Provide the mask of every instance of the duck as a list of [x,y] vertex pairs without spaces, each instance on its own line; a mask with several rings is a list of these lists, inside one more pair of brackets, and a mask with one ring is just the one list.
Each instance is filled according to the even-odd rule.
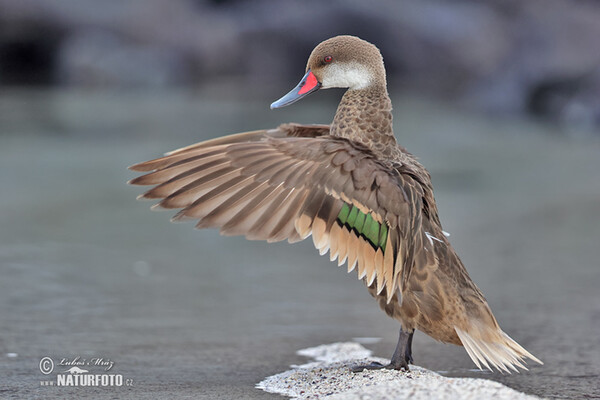
[[290,92],[271,104],[272,110],[288,106],[321,89],[346,88],[330,125],[285,123],[276,128],[239,133],[202,142],[167,153],[162,157],[132,165],[130,169],[143,174],[131,180],[129,184],[153,186],[138,198],[159,200],[155,208],[178,210],[172,220],[194,220],[197,228],[216,228],[224,235],[242,235],[251,240],[298,242],[311,236],[315,247],[349,272],[355,271],[385,313],[400,323],[398,342],[389,364],[374,363],[356,366],[353,370],[387,368],[408,371],[412,360],[412,339],[416,329],[441,342],[462,346],[478,368],[508,372],[526,368],[526,360],[544,364],[501,330],[483,294],[472,280],[444,231],[439,218],[430,175],[411,153],[397,143],[392,127],[392,104],[387,90],[386,73],[381,53],[375,45],[354,36],[343,35],[324,40],[310,54],[303,78]]

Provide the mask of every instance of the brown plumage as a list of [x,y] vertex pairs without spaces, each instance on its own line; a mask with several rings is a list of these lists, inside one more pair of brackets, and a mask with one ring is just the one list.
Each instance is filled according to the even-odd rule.
[[443,231],[438,216],[429,174],[410,153],[396,143],[392,128],[391,102],[387,93],[383,61],[377,47],[355,37],[339,36],[319,44],[309,58],[305,76],[298,86],[271,107],[276,108],[290,104],[320,88],[339,87],[348,88],[341,101],[331,126],[284,124],[275,129],[243,133],[215,139],[174,151],[161,158],[131,166],[132,170],[148,173],[130,181],[136,185],[154,185],[140,198],[159,199],[158,207],[180,209],[174,219],[195,219],[199,228],[217,227],[224,235],[245,235],[248,239],[296,242],[311,235],[316,248],[323,254],[329,251],[331,260],[348,266],[349,272],[355,269],[383,310],[402,324],[400,339],[390,367],[407,369],[411,358],[412,333],[416,328],[443,342],[463,345],[477,366],[506,371],[522,367],[525,357],[542,363],[514,341],[500,329],[483,295],[470,278]]

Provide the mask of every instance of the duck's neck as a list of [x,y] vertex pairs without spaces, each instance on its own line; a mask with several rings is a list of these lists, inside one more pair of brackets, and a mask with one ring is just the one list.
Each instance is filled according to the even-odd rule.
[[377,153],[384,154],[388,153],[388,148],[395,147],[396,143],[392,126],[392,104],[386,89],[384,85],[355,90],[348,90],[344,95],[337,109],[330,131],[332,136],[343,137],[364,144]]

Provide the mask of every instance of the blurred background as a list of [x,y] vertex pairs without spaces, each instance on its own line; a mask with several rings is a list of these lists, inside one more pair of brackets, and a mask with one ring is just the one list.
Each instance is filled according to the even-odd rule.
[[411,90],[462,104],[470,108],[498,113],[519,113],[540,116],[565,123],[587,127],[600,125],[600,5],[594,0],[480,1],[378,1],[374,2],[352,1],[275,1],[191,0],[103,1],[102,5],[90,0],[0,0],[0,84],[4,87],[24,86],[29,87],[160,89],[175,87],[193,88],[217,82],[276,87],[300,75],[307,56],[317,42],[336,34],[351,33],[377,44],[384,54],[390,80],[396,90]]
[[[153,214],[134,198],[142,191],[124,183],[135,176],[126,167],[194,142],[241,131],[274,127],[283,122],[330,123],[342,90],[322,91],[284,110],[269,111],[268,105],[297,84],[313,46],[336,34],[354,34],[379,46],[384,57],[394,109],[394,128],[400,143],[419,156],[432,175],[442,223],[476,283],[486,295],[504,330],[547,364],[528,373],[508,376],[477,372],[463,349],[434,342],[421,333],[414,338],[415,363],[450,376],[473,376],[497,380],[521,391],[551,398],[600,398],[600,290],[600,33],[600,3],[592,0],[470,1],[407,0],[403,1],[179,0],[0,0],[0,375],[3,379],[0,397],[100,397],[280,398],[252,388],[263,378],[306,360],[294,353],[297,349],[361,337],[380,338],[368,345],[379,356],[390,357],[396,342],[398,325],[380,312],[361,283],[318,256],[310,241],[296,245],[256,243],[169,223],[169,213]],[[56,359],[79,356],[112,358],[117,372],[135,380],[134,388],[40,388],[39,360],[46,355]]]

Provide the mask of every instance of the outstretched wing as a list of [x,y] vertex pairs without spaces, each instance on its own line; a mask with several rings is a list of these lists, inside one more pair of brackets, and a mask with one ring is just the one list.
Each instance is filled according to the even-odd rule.
[[168,153],[165,157],[133,165],[130,169],[150,173],[131,180],[132,185],[156,185],[140,197],[162,200],[155,206],[170,209],[181,209],[173,220],[196,219],[198,228],[217,227],[224,235],[245,235],[248,239],[295,242],[312,235],[315,246],[323,255],[329,250],[331,261],[338,259],[338,266],[347,261],[349,273],[358,265],[358,276],[370,285],[376,282],[378,295],[386,287],[388,303],[406,276],[416,253],[408,250],[413,246],[426,247],[421,235],[414,235],[410,232],[421,232],[422,187],[409,176],[378,161],[366,147],[342,138],[330,137],[326,126],[284,125],[274,130],[248,132],[207,141]]

